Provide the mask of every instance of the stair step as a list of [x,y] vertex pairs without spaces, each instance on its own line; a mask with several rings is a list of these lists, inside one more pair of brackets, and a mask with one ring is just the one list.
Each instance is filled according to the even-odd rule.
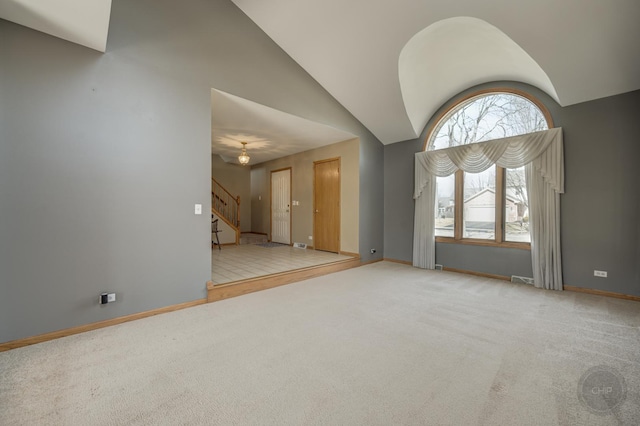
[[267,236],[262,234],[244,233],[240,235],[239,244],[243,245],[246,244],[259,244],[268,242]]

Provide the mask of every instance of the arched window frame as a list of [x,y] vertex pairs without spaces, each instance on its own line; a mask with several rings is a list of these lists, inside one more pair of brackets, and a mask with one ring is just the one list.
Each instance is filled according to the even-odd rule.
[[[464,199],[464,171],[458,170],[455,174],[454,236],[450,237],[440,236],[435,237],[436,243],[449,243],[512,248],[531,250],[531,244],[527,242],[521,242],[505,241],[505,225],[504,210],[506,193],[505,188],[505,169],[496,165],[496,176],[495,193],[501,195],[495,197],[495,240],[467,238],[463,238],[463,214],[464,204],[458,201]],[[441,126],[455,111],[474,99],[494,94],[510,94],[522,97],[534,104],[540,111],[546,120],[548,129],[554,128],[553,118],[546,106],[536,97],[521,90],[503,87],[499,87],[475,91],[464,96],[454,102],[439,114],[430,127],[426,135],[422,151],[428,150],[435,135],[439,130]]]

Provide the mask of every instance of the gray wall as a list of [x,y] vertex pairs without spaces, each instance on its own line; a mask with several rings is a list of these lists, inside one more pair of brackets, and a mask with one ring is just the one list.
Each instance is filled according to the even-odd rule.
[[[640,296],[640,165],[640,90],[630,93],[563,108],[559,121],[565,130],[566,193],[562,198],[562,232],[564,277],[566,285],[599,289]],[[608,270],[608,278],[597,278],[593,276],[593,269]]]
[[[384,237],[383,233],[384,223],[384,216],[376,213],[384,208],[384,183],[385,179],[384,170],[384,146],[380,144],[366,144],[361,137],[360,150],[360,208],[359,213],[360,221],[359,248],[362,261],[370,261],[383,258],[384,249]],[[376,254],[370,254],[371,249],[375,250]]]
[[[210,277],[210,217],[193,215],[194,203],[203,203],[206,213],[210,208],[210,91],[213,87],[292,114],[351,132],[361,138],[361,181],[378,185],[378,192],[360,191],[360,247],[381,246],[383,203],[382,182],[383,146],[267,36],[228,0],[188,0],[179,4],[169,0],[113,0],[107,53],[102,54],[0,19],[0,271],[0,341],[11,340],[205,297],[205,283]],[[96,302],[101,291],[116,291],[119,301],[101,308]]]
[[[566,192],[561,198],[561,229],[564,281],[566,285],[596,289],[640,296],[640,168],[638,164],[640,157],[640,91],[562,108],[540,90],[523,84],[508,82],[482,85],[464,92],[450,100],[443,109],[461,97],[475,90],[492,87],[512,87],[524,90],[539,98],[549,109],[556,125],[564,128]],[[412,257],[413,211],[413,154],[421,150],[432,118],[419,139],[384,146],[385,197],[384,234],[386,258],[410,261]],[[514,275],[531,276],[531,262],[527,252],[522,250],[437,243],[436,248],[436,262],[450,267],[507,276]],[[593,269],[608,270],[608,279],[593,277]]]

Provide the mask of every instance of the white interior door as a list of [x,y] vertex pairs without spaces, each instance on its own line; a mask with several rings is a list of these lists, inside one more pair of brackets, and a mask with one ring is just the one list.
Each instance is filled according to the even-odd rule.
[[291,169],[276,171],[271,173],[271,238],[272,242],[287,244],[291,244],[290,234],[291,224]]

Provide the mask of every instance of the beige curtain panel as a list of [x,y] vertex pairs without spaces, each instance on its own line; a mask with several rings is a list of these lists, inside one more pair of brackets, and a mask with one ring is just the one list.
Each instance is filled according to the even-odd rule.
[[435,266],[435,239],[434,235],[436,196],[436,177],[448,176],[460,170],[472,173],[482,172],[494,164],[506,168],[515,168],[526,166],[526,183],[529,196],[531,247],[535,287],[562,290],[562,275],[560,245],[559,194],[564,193],[564,168],[562,128],[556,128],[548,130],[522,135],[431,151],[415,153],[415,173],[414,196],[415,201],[413,266],[432,270]]

